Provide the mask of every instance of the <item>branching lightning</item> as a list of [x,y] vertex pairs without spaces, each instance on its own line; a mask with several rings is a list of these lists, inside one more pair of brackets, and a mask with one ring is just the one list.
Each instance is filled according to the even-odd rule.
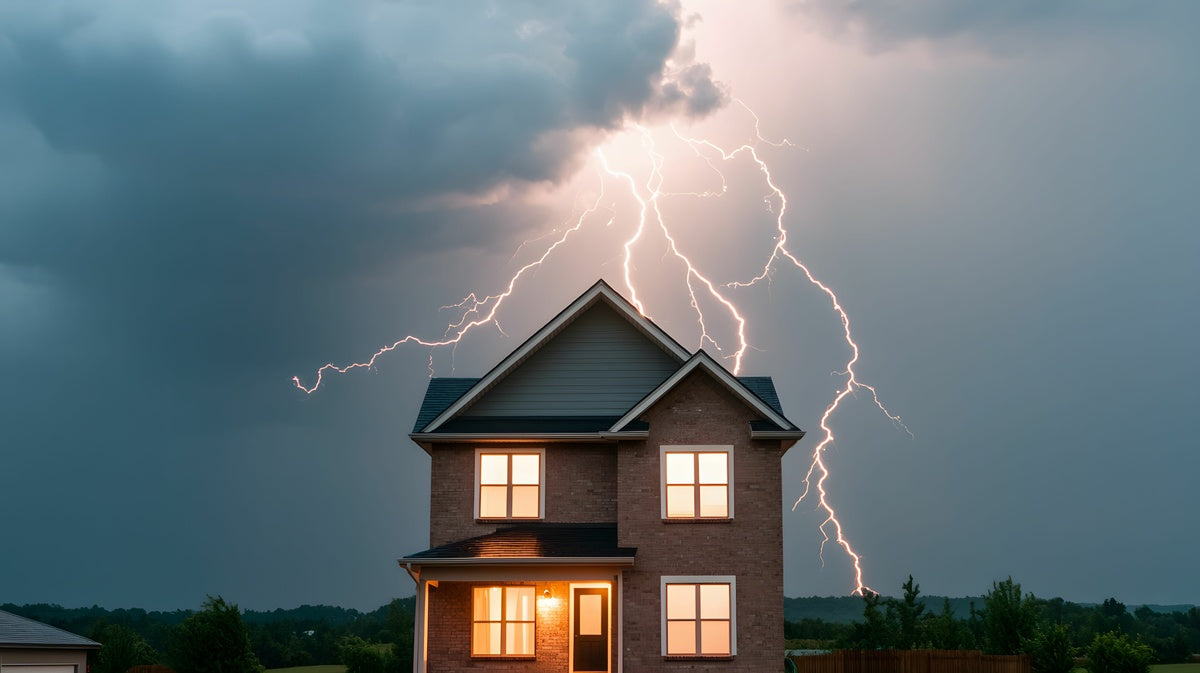
[[[728,150],[707,139],[689,137],[670,126],[671,136],[688,147],[720,177],[720,189],[694,192],[663,192],[665,157],[658,151],[652,131],[638,125],[632,128],[649,168],[643,181],[635,178],[632,169],[618,169],[603,148],[595,152],[601,186],[599,196],[582,210],[556,238],[553,232],[523,243],[514,255],[537,242],[554,238],[539,257],[516,270],[501,293],[489,294],[470,293],[459,302],[441,308],[460,312],[439,338],[425,339],[409,335],[379,349],[368,360],[343,366],[328,363],[317,369],[315,382],[307,388],[297,376],[292,379],[297,388],[310,394],[320,387],[326,373],[345,373],[358,368],[373,369],[378,358],[406,343],[429,348],[456,347],[470,330],[490,324],[500,329],[497,315],[506,299],[514,293],[522,277],[551,258],[581,227],[603,218],[606,184],[611,180],[620,184],[637,205],[638,217],[621,246],[623,280],[631,303],[645,315],[649,315],[637,288],[634,254],[653,236],[661,237],[669,256],[678,263],[699,328],[699,346],[712,345],[729,364],[734,375],[740,373],[748,348],[747,319],[731,298],[731,293],[770,280],[779,267],[789,265],[799,270],[811,285],[824,293],[841,322],[843,337],[850,354],[841,370],[833,373],[846,378],[819,419],[823,436],[814,449],[804,481],[804,489],[791,510],[815,492],[814,507],[825,516],[819,527],[823,537],[819,554],[823,564],[825,544],[832,540],[848,555],[854,569],[854,594],[870,590],[864,582],[861,555],[854,550],[830,501],[826,485],[830,472],[824,459],[825,451],[834,443],[835,435],[831,422],[845,398],[861,390],[868,391],[875,406],[895,424],[911,435],[901,418],[884,407],[875,388],[860,379],[856,370],[861,350],[852,335],[850,318],[833,289],[818,279],[806,264],[788,248],[789,233],[785,223],[789,202],[758,149],[762,143],[775,148],[796,148],[789,140],[769,141],[761,135],[759,118],[747,104],[734,99],[754,120],[754,141]],[[746,156],[761,174],[769,193],[765,198],[774,216],[775,241],[759,270],[748,279],[716,282],[682,250],[660,205],[664,197],[718,198],[727,192],[728,184],[720,164]],[[723,347],[710,330],[701,298],[720,307],[735,326],[733,344]],[[616,217],[610,214],[604,221],[611,225]]]

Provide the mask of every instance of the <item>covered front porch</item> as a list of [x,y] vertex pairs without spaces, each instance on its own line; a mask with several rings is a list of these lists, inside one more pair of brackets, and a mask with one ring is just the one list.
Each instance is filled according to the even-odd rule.
[[616,673],[621,671],[621,614],[623,571],[633,566],[634,550],[615,547],[615,530],[609,527],[537,525],[514,527],[404,557],[400,561],[417,584],[414,654],[414,673],[434,673],[470,670],[542,673]]

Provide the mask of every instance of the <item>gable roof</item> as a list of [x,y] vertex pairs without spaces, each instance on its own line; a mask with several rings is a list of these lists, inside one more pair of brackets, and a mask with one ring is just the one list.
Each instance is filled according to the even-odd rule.
[[538,438],[544,441],[597,441],[647,437],[648,424],[637,418],[693,372],[705,372],[762,417],[750,423],[752,438],[800,440],[804,433],[786,418],[770,376],[736,377],[703,350],[691,354],[602,280],[574,300],[482,378],[431,378],[410,437],[428,451],[432,441]]
[[601,279],[571,303],[447,407],[415,432],[430,433],[437,431],[444,423],[475,402],[560,333],[591,308],[601,302],[607,305],[671,357],[682,364],[690,355],[687,350],[641,313]]
[[553,562],[557,564],[574,562],[591,564],[605,562],[621,565],[631,565],[637,549],[618,546],[616,523],[577,524],[529,523],[499,528],[491,533],[446,544],[402,557],[400,563],[459,565],[476,562],[493,564],[497,562],[524,563]]
[[95,641],[43,623],[5,611],[0,610],[0,646],[19,646],[33,648],[56,648],[97,649],[102,645]]
[[[692,373],[698,371],[705,371],[725,386],[728,391],[761,414],[777,426],[774,430],[802,432],[778,411],[752,391],[704,351],[700,350],[671,376],[634,406],[608,430],[614,433],[621,432],[629,424],[635,421],[652,406]],[[761,382],[756,382],[756,387],[765,388]],[[769,389],[774,392],[773,384]]]

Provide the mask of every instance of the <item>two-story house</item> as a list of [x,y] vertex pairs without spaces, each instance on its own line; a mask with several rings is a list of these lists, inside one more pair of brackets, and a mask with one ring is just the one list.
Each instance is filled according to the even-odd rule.
[[783,593],[781,457],[804,433],[785,417],[769,377],[736,377],[702,350],[691,354],[604,282],[598,282],[481,378],[431,378],[411,439],[431,455],[430,548],[399,559],[417,584],[414,672],[477,670],[546,672],[697,671],[778,671],[783,645]]

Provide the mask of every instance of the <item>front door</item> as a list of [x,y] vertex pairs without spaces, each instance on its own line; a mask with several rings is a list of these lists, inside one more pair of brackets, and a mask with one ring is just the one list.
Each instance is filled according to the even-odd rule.
[[607,588],[573,588],[573,613],[574,617],[572,626],[573,652],[572,670],[576,672],[607,672],[609,668],[609,597]]

